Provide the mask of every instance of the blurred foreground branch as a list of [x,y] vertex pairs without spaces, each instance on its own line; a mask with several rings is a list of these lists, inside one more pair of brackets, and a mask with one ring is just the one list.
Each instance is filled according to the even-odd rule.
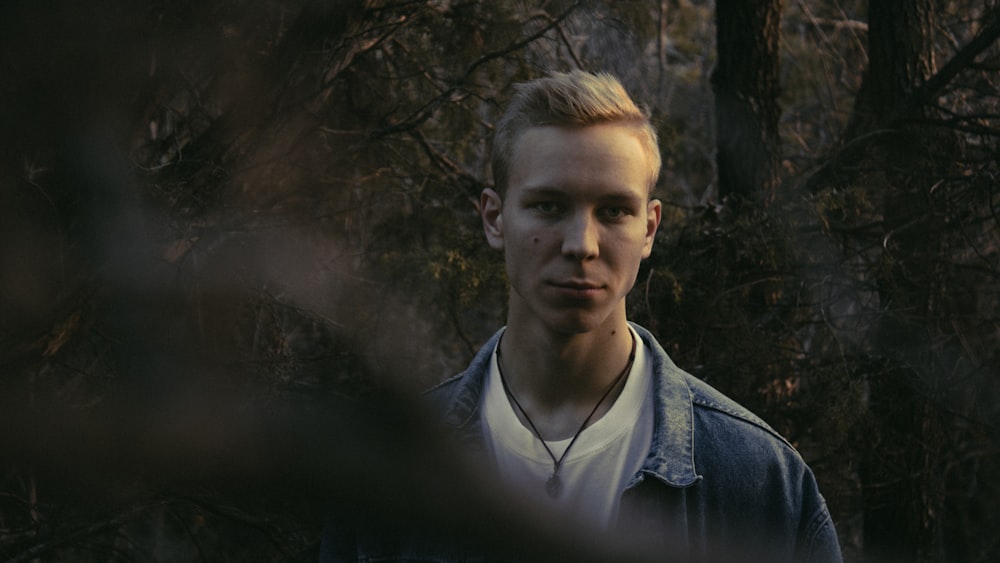
[[14,561],[26,561],[52,554],[90,536],[110,532],[169,502],[163,499],[213,491],[228,502],[274,500],[310,504],[317,513],[327,509],[356,523],[462,539],[462,543],[519,560],[626,561],[662,560],[663,552],[649,553],[636,538],[602,537],[580,533],[572,520],[518,500],[446,446],[419,408],[398,397],[374,407],[338,399],[319,405],[248,406],[224,397],[207,394],[204,389],[191,389],[188,400],[168,401],[155,406],[108,408],[85,415],[52,405],[4,405],[0,445],[5,466],[32,467],[49,483],[85,501],[115,505],[114,515],[57,536],[42,533],[16,550],[0,544],[3,555]]

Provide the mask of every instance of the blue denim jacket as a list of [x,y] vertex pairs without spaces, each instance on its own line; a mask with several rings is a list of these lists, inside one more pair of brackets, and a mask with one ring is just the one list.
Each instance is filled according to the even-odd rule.
[[[654,382],[654,428],[651,448],[641,469],[622,494],[618,531],[662,547],[664,559],[711,561],[834,562],[843,561],[834,525],[810,469],[791,445],[755,415],[705,383],[678,368],[648,331],[632,324],[652,354]],[[500,332],[484,345],[466,371],[430,390],[427,395],[448,426],[454,430],[463,450],[487,454],[479,407],[485,375]],[[384,547],[358,543],[358,560],[366,560],[365,550],[383,551]],[[401,552],[387,560],[408,560]]]

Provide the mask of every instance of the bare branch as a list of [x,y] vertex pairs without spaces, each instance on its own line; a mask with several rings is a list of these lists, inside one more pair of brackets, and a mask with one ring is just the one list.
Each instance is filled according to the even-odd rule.
[[83,527],[63,537],[55,538],[50,541],[37,544],[7,561],[11,563],[17,563],[35,560],[45,554],[64,546],[71,545],[83,539],[97,535],[120,526],[131,520],[141,516],[153,507],[159,506],[169,503],[164,500],[159,500],[149,504],[142,504],[132,507],[118,515],[98,523]]
[[422,107],[405,119],[398,123],[373,132],[371,138],[380,138],[396,133],[410,130],[431,117],[436,110],[462,88],[471,75],[481,66],[493,60],[498,59],[522,49],[542,37],[550,31],[554,29],[582,4],[578,0],[547,24],[531,35],[504,48],[482,55],[470,64],[460,78],[449,88],[426,103]]
[[955,54],[939,71],[911,93],[890,117],[890,122],[912,112],[929,101],[948,85],[959,73],[973,65],[977,56],[990,47],[1000,36],[1000,8],[994,8],[988,12],[984,18],[986,23],[969,43]]

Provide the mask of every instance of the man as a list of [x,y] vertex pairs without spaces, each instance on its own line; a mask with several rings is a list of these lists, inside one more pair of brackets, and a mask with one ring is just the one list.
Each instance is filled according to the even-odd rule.
[[581,530],[617,534],[662,546],[663,557],[684,560],[839,561],[841,556],[833,524],[810,471],[792,447],[761,420],[704,383],[678,369],[650,333],[627,320],[625,298],[635,281],[641,260],[649,256],[661,218],[661,203],[650,196],[661,168],[655,133],[648,119],[612,76],[576,72],[553,75],[521,85],[497,128],[493,157],[494,188],[481,193],[481,216],[488,245],[504,254],[510,289],[507,323],[480,351],[466,371],[432,390],[429,397],[462,446],[486,460],[505,485],[531,499],[576,519]]

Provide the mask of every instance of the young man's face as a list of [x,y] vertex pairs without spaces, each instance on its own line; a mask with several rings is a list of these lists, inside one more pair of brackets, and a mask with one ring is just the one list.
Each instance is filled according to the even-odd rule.
[[510,323],[526,322],[548,330],[566,334],[586,332],[625,321],[625,297],[635,281],[640,261],[649,255],[662,210],[659,201],[649,201],[649,163],[634,127],[624,124],[601,124],[582,127],[545,126],[529,129],[520,136],[512,159],[507,191],[503,199],[493,190],[485,190],[482,197],[483,224],[491,247],[505,251],[506,270],[511,284]]

